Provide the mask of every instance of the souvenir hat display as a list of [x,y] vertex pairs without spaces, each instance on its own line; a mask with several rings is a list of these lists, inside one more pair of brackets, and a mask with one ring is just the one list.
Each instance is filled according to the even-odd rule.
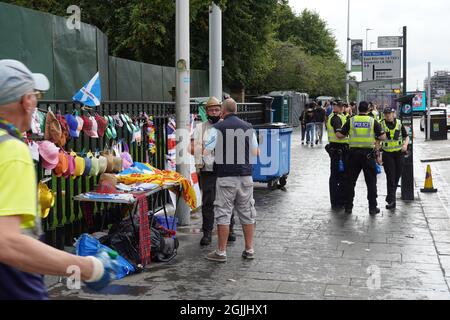
[[109,150],[105,150],[102,152],[102,156],[104,156],[107,160],[107,168],[105,172],[108,173],[113,173],[114,171],[114,157],[110,151]]
[[79,123],[76,117],[77,116],[75,116],[71,114],[66,114],[65,116],[69,129],[69,133],[72,138],[78,138],[80,132],[78,131]]
[[124,151],[120,155],[122,159],[122,166],[123,170],[125,170],[129,168],[133,165],[133,160],[129,152],[129,148],[127,143],[122,143],[124,147]]
[[108,120],[108,125],[105,133],[108,139],[116,139],[117,137],[117,132],[115,128],[115,122],[112,116],[108,116],[106,117]]
[[67,157],[65,152],[62,150],[60,150],[58,156],[58,163],[54,170],[54,172],[57,177],[61,177],[68,171],[69,167],[69,161]]
[[62,147],[65,143],[65,138],[62,137],[62,129],[60,124],[53,112],[49,110],[47,113],[45,125],[45,131],[44,136],[45,140],[52,142],[58,146]]
[[42,164],[43,168],[50,170],[53,170],[57,165],[59,161],[59,148],[53,143],[49,141],[40,141],[42,142],[38,142],[39,148],[39,153],[42,159]]
[[83,121],[84,121],[83,128],[83,132],[87,135],[92,138],[98,138],[98,134],[97,131],[98,127],[97,122],[96,122],[94,117],[90,116],[90,117],[85,116],[81,116]]
[[50,210],[54,205],[55,201],[55,197],[53,192],[49,189],[47,185],[41,182],[39,182],[38,187],[38,200],[40,208],[40,215],[42,219],[46,218],[49,214]]
[[69,166],[67,171],[64,175],[65,178],[69,178],[74,175],[76,164],[75,159],[71,154],[67,154],[67,157]]
[[84,156],[85,164],[85,169],[83,175],[84,176],[88,177],[90,175],[92,164],[92,162],[90,158],[86,156],[85,158]]
[[98,126],[97,132],[98,130],[98,136],[101,138],[103,138],[105,131],[108,126],[108,120],[98,114],[96,114],[95,117],[96,122]]
[[99,162],[98,158],[94,157],[94,156],[90,151],[87,155],[87,157],[89,157],[91,161],[91,169],[89,173],[89,176],[97,176],[99,173]]
[[74,152],[71,153],[71,154],[73,158],[74,156],[75,162],[75,169],[73,174],[73,178],[79,177],[82,176],[85,170],[85,159],[79,156]]
[[63,147],[67,142],[70,138],[69,130],[68,125],[64,116],[63,117],[59,111],[56,116],[57,119],[60,124],[61,128],[61,145],[59,146]]
[[36,108],[32,116],[31,129],[33,134],[40,136],[44,136],[45,126],[45,114]]
[[107,169],[107,165],[108,163],[107,158],[101,155],[98,157],[99,163],[99,174],[101,174],[105,173]]

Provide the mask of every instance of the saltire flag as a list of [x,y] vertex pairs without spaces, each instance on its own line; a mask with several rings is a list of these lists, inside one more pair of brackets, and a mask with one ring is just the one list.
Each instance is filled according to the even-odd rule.
[[94,107],[99,106],[101,102],[101,85],[98,71],[93,78],[75,94],[72,98],[74,102],[78,102],[82,104],[87,106]]

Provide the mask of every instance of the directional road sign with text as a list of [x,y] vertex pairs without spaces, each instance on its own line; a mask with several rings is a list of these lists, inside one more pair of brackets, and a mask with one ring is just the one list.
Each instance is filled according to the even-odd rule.
[[387,50],[365,51],[363,53],[363,68],[362,81],[384,80],[400,78],[401,72],[401,50],[397,49],[398,50]]

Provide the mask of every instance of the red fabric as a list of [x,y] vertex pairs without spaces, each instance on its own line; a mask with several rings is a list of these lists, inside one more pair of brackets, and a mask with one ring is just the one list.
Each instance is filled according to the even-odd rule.
[[80,206],[81,206],[83,213],[84,218],[88,229],[90,229],[94,228],[94,217],[93,219],[94,204],[92,203],[85,202],[81,202]]
[[151,262],[151,244],[150,229],[148,217],[148,206],[147,197],[144,195],[138,195],[134,195],[138,202],[139,214],[140,219],[139,242],[139,246],[141,262],[144,266]]

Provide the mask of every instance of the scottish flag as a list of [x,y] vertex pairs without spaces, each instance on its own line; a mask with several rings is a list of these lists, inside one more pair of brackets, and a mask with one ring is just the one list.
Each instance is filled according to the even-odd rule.
[[93,78],[82,88],[74,95],[73,100],[74,102],[78,102],[82,104],[87,106],[94,107],[99,106],[101,102],[101,87],[99,75],[98,71]]

